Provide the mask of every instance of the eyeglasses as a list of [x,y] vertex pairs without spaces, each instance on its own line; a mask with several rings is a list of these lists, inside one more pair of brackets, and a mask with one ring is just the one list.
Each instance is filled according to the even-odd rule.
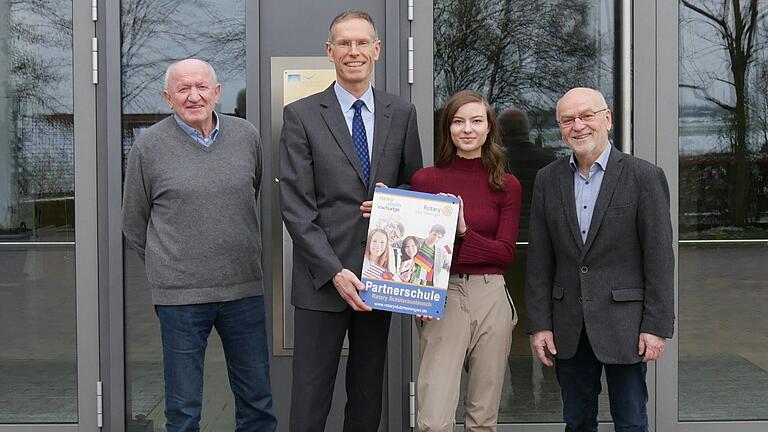
[[339,49],[344,51],[348,51],[355,47],[359,50],[365,50],[369,48],[374,45],[375,41],[367,40],[351,41],[344,40],[336,42],[330,41],[327,42]]
[[561,117],[558,123],[561,127],[569,127],[574,125],[576,119],[580,120],[584,123],[593,122],[596,118],[598,113],[608,111],[608,107],[600,110],[594,111],[587,111],[577,116],[569,116]]

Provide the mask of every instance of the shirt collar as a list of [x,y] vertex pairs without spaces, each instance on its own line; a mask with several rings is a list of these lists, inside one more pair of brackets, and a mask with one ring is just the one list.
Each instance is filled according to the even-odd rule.
[[358,99],[362,100],[364,103],[366,108],[372,113],[374,113],[374,100],[372,88],[371,84],[360,98],[357,98],[342,87],[336,81],[334,84],[334,90],[342,111],[345,112],[351,109],[354,102]]
[[[201,133],[197,129],[190,126],[185,122],[176,114],[174,112],[174,118],[180,127],[189,135],[193,137],[199,137],[200,139],[204,139]],[[213,140],[217,136],[219,129],[219,120],[218,116],[214,110],[212,114],[214,121],[214,128],[209,135],[208,140]]]
[[[610,142],[608,144],[590,168],[590,172],[594,172],[598,167],[604,171],[606,170],[608,161],[610,154],[612,146]],[[578,166],[575,158],[573,153],[571,153],[569,161],[569,165],[574,172],[578,172]]]

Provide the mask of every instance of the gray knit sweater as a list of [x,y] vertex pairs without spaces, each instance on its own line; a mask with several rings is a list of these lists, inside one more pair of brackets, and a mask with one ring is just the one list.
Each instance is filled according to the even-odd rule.
[[257,212],[257,198],[260,190],[262,154],[260,139],[257,129],[246,120],[219,114],[219,134],[212,146],[204,147],[195,141],[181,129],[171,115],[142,133],[130,151],[124,184],[123,207],[123,230],[126,240],[145,260],[147,276],[151,286],[153,303],[157,305],[178,305],[228,301],[264,294],[261,262],[261,238]]

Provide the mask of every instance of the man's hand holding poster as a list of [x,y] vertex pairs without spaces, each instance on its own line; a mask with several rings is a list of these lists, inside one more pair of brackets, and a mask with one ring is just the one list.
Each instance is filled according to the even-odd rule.
[[459,198],[404,190],[379,187],[375,190],[363,263],[361,280],[366,289],[360,293],[362,299],[372,308],[395,312],[439,318],[443,316],[459,207]]

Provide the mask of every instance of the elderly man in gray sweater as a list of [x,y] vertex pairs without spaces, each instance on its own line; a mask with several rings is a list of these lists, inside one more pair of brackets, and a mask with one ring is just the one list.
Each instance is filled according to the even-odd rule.
[[214,108],[221,91],[211,64],[195,59],[186,59],[170,65],[166,73],[163,97],[174,113],[142,133],[130,151],[124,185],[123,208],[123,231],[127,241],[144,259],[156,312],[160,322],[164,359],[166,430],[170,432],[199,430],[202,396],[204,354],[211,329],[214,325],[222,340],[231,387],[236,400],[236,431],[275,431],[277,421],[273,413],[265,319],[263,277],[260,259],[262,246],[256,205],[261,183],[262,150],[258,131],[248,121],[215,113]]

